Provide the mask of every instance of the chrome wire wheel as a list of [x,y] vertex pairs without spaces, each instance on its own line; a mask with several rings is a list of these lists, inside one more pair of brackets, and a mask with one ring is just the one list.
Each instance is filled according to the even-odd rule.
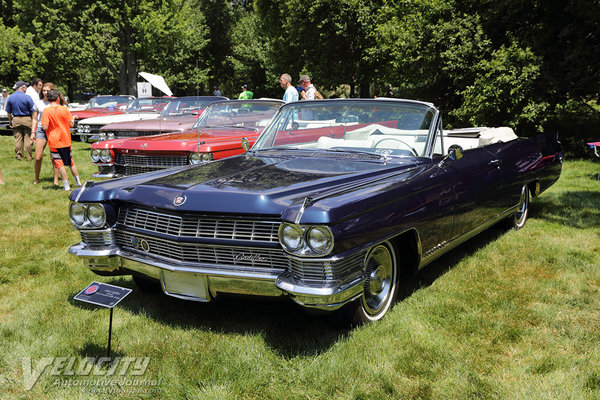
[[528,215],[529,195],[529,191],[527,185],[523,185],[519,202],[517,209],[512,219],[512,226],[516,229],[522,228],[525,224]]
[[365,278],[362,297],[355,304],[355,311],[353,317],[353,322],[357,324],[362,324],[382,319],[391,307],[397,295],[397,285],[398,265],[393,245],[387,241],[372,248],[365,260]]

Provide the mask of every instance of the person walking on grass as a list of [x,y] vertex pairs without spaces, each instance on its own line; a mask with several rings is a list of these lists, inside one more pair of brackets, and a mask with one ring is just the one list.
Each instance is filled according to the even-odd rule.
[[9,125],[13,131],[15,150],[15,160],[21,160],[25,155],[28,161],[33,160],[32,151],[33,143],[30,139],[33,108],[33,101],[30,96],[24,94],[28,85],[25,81],[18,81],[13,87],[16,91],[9,97],[5,109],[9,117]]
[[[47,143],[47,138],[46,133],[42,128],[42,118],[43,112],[50,104],[47,98],[47,93],[49,90],[56,89],[53,83],[47,82],[43,84],[39,99],[35,102],[34,107],[31,138],[35,144],[34,184],[38,184],[40,181],[40,174],[44,150]],[[53,167],[54,183],[55,187],[59,185],[59,180],[58,171],[51,159],[51,163]],[[62,96],[59,96],[60,104],[64,106],[66,102]]]
[[45,94],[50,104],[44,111],[42,115],[42,127],[46,132],[47,137],[52,159],[57,168],[62,181],[64,190],[71,191],[65,166],[69,166],[76,182],[76,186],[82,186],[77,169],[74,164],[71,152],[71,138],[70,129],[74,124],[73,117],[67,107],[60,104],[60,94],[58,90],[52,89]]

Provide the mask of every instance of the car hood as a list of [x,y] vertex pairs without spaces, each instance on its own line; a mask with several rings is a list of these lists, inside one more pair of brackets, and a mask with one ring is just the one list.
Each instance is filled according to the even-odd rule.
[[160,113],[146,112],[141,113],[127,113],[115,115],[100,116],[89,118],[84,119],[79,121],[79,125],[106,125],[112,123],[130,121],[144,120],[149,119],[156,119],[160,117]]
[[190,128],[197,120],[196,116],[190,115],[185,116],[169,117],[147,120],[140,120],[121,122],[112,123],[101,128],[101,131],[131,130],[150,131],[156,130],[157,131],[170,132],[178,130],[179,131]]
[[[98,183],[79,195],[80,189],[75,190],[71,195],[72,200],[80,197],[78,201],[101,201],[105,200],[124,201],[146,207],[181,211],[280,217],[285,220],[294,221],[305,223],[329,223],[362,209],[361,205],[365,198],[385,193],[384,186],[396,184],[424,167],[421,159],[408,157],[390,162],[361,158],[358,154],[355,160],[341,159],[334,154],[325,154],[323,158],[312,156],[308,159],[304,157],[256,157],[246,154],[209,163],[175,170],[166,170]],[[185,200],[175,206],[177,197]]]
[[80,120],[98,116],[114,115],[123,114],[124,111],[117,109],[110,110],[109,108],[90,108],[92,109],[79,110],[75,111],[71,111],[71,113],[76,119]]
[[256,138],[260,133],[260,131],[233,128],[221,129],[209,128],[211,129],[193,130],[187,130],[183,132],[168,133],[150,136],[144,136],[129,138],[122,138],[103,141],[92,144],[91,148],[99,148],[130,150],[150,151],[154,150],[169,151],[198,151],[200,142],[201,151],[211,151],[211,145],[230,143],[240,147],[242,137],[251,138]]

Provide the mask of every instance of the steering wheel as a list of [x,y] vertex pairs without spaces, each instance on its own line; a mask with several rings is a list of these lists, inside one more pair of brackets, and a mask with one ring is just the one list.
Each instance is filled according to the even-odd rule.
[[414,155],[414,156],[418,157],[418,153],[417,152],[414,148],[404,141],[400,139],[396,138],[391,138],[390,137],[382,139],[375,143],[374,148],[389,148],[384,146],[379,146],[382,142],[389,141],[393,141],[401,143],[403,145],[409,149]]

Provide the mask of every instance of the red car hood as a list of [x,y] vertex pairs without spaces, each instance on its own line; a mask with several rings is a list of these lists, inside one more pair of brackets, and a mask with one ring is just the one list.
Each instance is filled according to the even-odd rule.
[[198,116],[194,115],[184,115],[186,116],[168,117],[152,120],[145,120],[122,122],[114,123],[103,126],[100,130],[101,132],[108,131],[126,130],[141,131],[156,131],[165,132],[182,131],[190,128],[196,121]]
[[[190,130],[180,133],[170,133],[151,136],[128,138],[113,139],[94,143],[91,147],[99,149],[129,150],[152,151],[181,151],[185,152],[204,151],[216,151],[224,146],[228,147],[233,144],[237,147],[241,147],[240,143],[242,138],[246,137],[253,143],[261,131],[242,129],[228,128],[220,129],[210,128],[212,129],[194,130]],[[200,149],[197,142],[200,141]]]
[[79,120],[93,117],[103,115],[110,115],[123,114],[125,111],[116,109],[111,110],[108,108],[91,108],[86,110],[76,111],[72,111],[71,113],[75,118]]

